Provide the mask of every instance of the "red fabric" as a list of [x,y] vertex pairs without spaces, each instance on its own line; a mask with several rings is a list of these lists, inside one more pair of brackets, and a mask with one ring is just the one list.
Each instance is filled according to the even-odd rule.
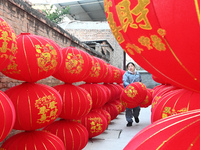
[[60,138],[63,142],[66,150],[80,150],[84,148],[87,144],[88,140],[88,132],[86,128],[81,124],[77,122],[66,120],[58,120],[60,121],[56,121],[44,128],[43,130],[48,131],[54,134]]
[[11,100],[10,99],[4,92],[0,91],[0,115],[1,113],[0,118],[1,121],[0,126],[0,136],[1,134],[0,138],[0,142],[4,140],[6,137],[11,131],[14,125],[16,117],[15,115],[16,115],[14,106]]
[[92,66],[92,60],[91,56],[87,53],[81,50],[74,47],[67,47],[61,49],[61,52],[63,56],[63,60],[60,67],[58,71],[53,74],[54,77],[66,83],[70,83],[82,81],[87,78],[88,75],[89,77],[89,72]]
[[3,19],[0,17],[0,48],[0,71],[6,67],[11,61],[15,55],[17,51],[17,47],[16,36],[13,30],[9,24]]
[[[199,37],[200,33],[199,22],[199,7],[200,1],[188,1],[183,3],[182,0],[165,0],[164,2],[159,0],[145,1],[106,0],[104,2],[105,12],[109,24],[114,36],[120,45],[129,56],[139,65],[150,73],[167,83],[183,88],[197,92],[200,92],[200,83],[199,85],[200,71],[198,68],[200,63],[200,52],[199,50],[200,46]],[[184,11],[189,10],[191,11]]]
[[15,108],[16,114],[16,120],[13,128],[19,130],[32,130],[39,129],[51,123],[60,115],[62,107],[62,99],[59,93],[53,88],[46,85],[35,83],[26,83],[26,82],[19,85],[11,88],[5,91],[5,92],[11,100],[12,101]]
[[61,96],[63,101],[61,114],[59,116],[60,118],[67,119],[78,119],[88,114],[90,111],[92,107],[92,99],[89,93],[90,92],[88,92],[82,88],[74,85],[68,84],[64,84],[62,85],[55,86],[52,88],[55,88]]
[[58,70],[62,61],[62,57],[59,46],[54,42],[53,41],[38,35],[33,35],[29,33],[21,33],[21,34],[17,36],[17,46],[18,48],[17,52],[10,65],[5,68],[2,72],[2,73],[11,78],[28,82],[35,82],[41,79],[43,79],[50,76],[55,72]]
[[7,150],[36,150],[34,149],[41,150],[47,149],[50,150],[65,150],[65,148],[64,144],[60,138],[53,134],[45,131],[25,131],[12,136],[4,142],[1,148],[3,148]]

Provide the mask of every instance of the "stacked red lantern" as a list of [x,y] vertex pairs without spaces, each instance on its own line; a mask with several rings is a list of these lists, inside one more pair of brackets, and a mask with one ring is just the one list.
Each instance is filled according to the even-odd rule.
[[[198,1],[188,1],[183,3],[179,0],[175,2],[173,0],[157,1],[159,0],[145,1],[112,0],[105,0],[104,5],[106,16],[111,29],[117,41],[126,52],[131,57],[143,68],[160,79],[161,80],[176,86],[197,92],[200,92],[200,83],[199,85],[200,71],[198,68],[200,63],[200,53],[198,50],[200,47],[200,43],[198,38],[200,33],[199,22],[199,6]],[[190,20],[191,23],[185,23],[186,20]],[[186,12],[186,8],[191,11]]]
[[180,90],[175,90],[170,92],[167,94],[166,94],[161,98],[160,99],[155,106],[152,112],[151,121],[154,122],[160,119],[162,119],[166,117],[180,113],[185,112],[196,109],[200,109],[199,98],[200,100],[200,93],[193,92],[185,89],[178,89]]
[[121,94],[120,99],[121,100],[123,105],[128,108],[133,108],[139,106],[144,100],[147,94],[147,89],[145,85],[143,83],[139,82],[136,82],[129,84],[124,90]]
[[109,112],[104,109],[100,108],[96,108],[96,109],[91,110],[98,113],[99,113],[103,115],[104,115],[104,116],[107,120],[107,125],[109,125],[111,121],[111,116]]
[[200,123],[200,110],[198,109],[193,111],[189,111],[185,113],[181,113],[173,116],[170,116],[164,119],[157,121],[141,130],[140,132],[135,135],[132,139],[126,146],[124,149],[125,150],[135,149],[140,150],[153,149],[151,150],[160,149],[179,149],[183,150],[188,149],[195,149],[193,150],[199,149],[200,145],[199,137],[200,127],[199,129]]
[[106,103],[103,107],[102,105],[102,109],[106,110],[110,115],[111,116],[111,120],[113,120],[117,117],[119,113],[118,108],[115,104],[113,104],[110,102]]
[[63,142],[66,150],[79,150],[83,149],[86,145],[88,141],[88,132],[86,128],[81,124],[80,123],[67,120],[58,120],[60,121],[55,121],[55,122],[45,127],[43,130],[48,131],[58,136]]
[[91,138],[99,135],[105,131],[108,125],[107,122],[106,117],[105,119],[104,115],[101,114],[93,111],[90,111],[87,115],[81,118],[81,124],[82,124],[87,128],[89,136],[89,138]]
[[2,73],[11,78],[28,82],[35,82],[39,80],[50,76],[55,72],[58,70],[62,61],[62,56],[59,48],[57,44],[51,40],[49,40],[46,38],[37,35],[33,35],[29,33],[21,33],[17,38],[17,43],[18,51],[13,60],[12,58],[11,64],[9,64],[6,68],[2,70]]
[[101,85],[97,84],[83,84],[78,86],[86,90],[87,91],[88,91],[92,98],[92,109],[99,108],[103,106],[108,100],[108,98],[105,91],[102,87]]
[[13,30],[7,22],[1,18],[0,19],[0,63],[1,61],[0,66],[0,71],[7,66],[14,57],[16,52],[17,48],[16,36]]
[[10,150],[31,150],[42,150],[46,149],[51,150],[65,150],[65,148],[64,144],[60,138],[53,134],[48,132],[42,131],[26,131],[17,134],[11,137],[3,143],[1,149]]
[[35,83],[22,83],[22,84],[11,88],[5,91],[5,92],[11,100],[12,101],[16,111],[16,119],[15,124],[13,128],[19,130],[33,130],[41,128],[51,123],[60,115],[62,106],[62,100],[60,94],[54,89],[53,88],[46,85]]
[[96,57],[92,56],[91,55],[92,61],[92,66],[89,72],[89,73],[88,77],[84,80],[86,83],[99,83],[103,82],[103,81],[106,76],[105,73],[106,75],[108,71],[106,63],[102,60]]
[[54,86],[54,87],[58,92],[61,96],[63,101],[61,114],[60,115],[59,117],[65,119],[78,119],[88,114],[90,111],[92,107],[92,99],[90,95],[87,91],[80,87],[74,85],[68,84],[64,84],[62,85]]
[[0,92],[0,115],[1,113],[0,118],[1,121],[0,126],[0,142],[4,140],[6,137],[11,131],[14,125],[16,116],[15,117],[16,113],[15,115],[15,109],[12,102],[8,96],[4,93],[1,90]]
[[54,77],[66,83],[71,83],[75,82],[82,81],[87,78],[87,77],[92,66],[92,59],[90,55],[85,52],[74,47],[66,47],[68,48],[63,48],[62,47],[61,52],[63,56],[63,61],[58,71],[53,74]]

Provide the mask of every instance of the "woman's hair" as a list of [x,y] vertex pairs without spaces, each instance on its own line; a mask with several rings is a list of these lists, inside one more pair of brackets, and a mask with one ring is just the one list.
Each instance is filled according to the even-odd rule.
[[129,65],[132,64],[135,68],[135,64],[133,62],[129,62],[126,66],[127,69]]

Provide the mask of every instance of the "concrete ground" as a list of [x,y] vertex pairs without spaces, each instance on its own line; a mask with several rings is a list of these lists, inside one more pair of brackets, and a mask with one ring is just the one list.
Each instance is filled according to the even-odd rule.
[[120,113],[117,117],[116,119],[112,120],[110,124],[106,130],[101,134],[98,136],[94,137],[88,141],[88,143],[83,150],[123,150],[123,149],[136,134],[145,127],[151,124],[151,108],[150,106],[147,108],[141,108],[139,119],[140,119],[140,121],[137,125],[134,121],[133,126],[129,127],[126,127],[127,121],[126,123],[124,112]]

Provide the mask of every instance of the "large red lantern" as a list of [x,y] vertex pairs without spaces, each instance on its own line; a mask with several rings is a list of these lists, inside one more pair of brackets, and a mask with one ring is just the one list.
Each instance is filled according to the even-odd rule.
[[11,88],[5,91],[5,92],[11,100],[12,101],[16,111],[16,119],[15,124],[13,128],[19,130],[32,130],[39,129],[51,123],[58,117],[61,112],[62,104],[62,99],[59,93],[53,88],[46,85],[35,83],[22,83],[22,84]]
[[0,66],[0,71],[8,65],[15,55],[17,48],[16,36],[13,30],[10,26],[5,20],[0,17],[0,63],[1,61]]
[[35,82],[39,80],[50,76],[55,72],[57,71],[60,66],[62,60],[62,56],[59,48],[57,44],[51,40],[48,39],[37,35],[33,35],[29,33],[21,33],[21,34],[17,36],[17,44],[18,50],[14,58],[11,62],[6,68],[2,70],[2,73],[11,78],[28,82]]
[[1,121],[0,126],[0,142],[4,140],[6,137],[11,131],[14,125],[15,121],[15,109],[12,102],[8,96],[4,93],[1,90],[0,93],[0,115],[1,113],[0,118]]
[[1,148],[1,149],[6,150],[46,150],[65,150],[65,148],[64,144],[60,138],[53,134],[49,132],[43,131],[26,131],[17,134],[11,137],[4,142]]
[[164,95],[158,102],[155,106],[153,110],[151,118],[152,122],[154,122],[160,119],[165,118],[169,116],[184,112],[185,112],[196,109],[200,109],[199,98],[200,100],[200,93],[198,93],[184,89],[180,89],[178,90],[174,90],[174,91]]
[[135,82],[130,84],[123,90],[121,94],[120,99],[121,100],[123,105],[128,108],[133,108],[139,106],[141,102],[143,102],[147,94],[147,89],[145,85],[143,83],[139,82]]
[[92,107],[92,99],[90,95],[87,91],[80,87],[74,85],[68,84],[62,84],[64,85],[59,85],[54,87],[59,93],[61,96],[63,101],[61,114],[60,115],[59,117],[65,119],[78,119],[88,114],[90,111]]
[[[160,0],[148,0],[144,1],[140,0],[136,1],[124,0],[104,0],[105,11],[109,25],[117,41],[126,52],[131,57],[143,68],[160,79],[167,83],[198,92],[200,92],[200,70],[197,69],[200,63],[200,53],[198,50],[200,47],[200,43],[198,37],[200,33],[199,22],[199,0],[193,1],[188,1],[183,3],[179,0],[175,2],[172,0],[158,1]],[[188,20],[193,23],[186,23],[186,20]],[[191,11],[188,12],[184,11],[187,9]]]
[[107,98],[106,92],[102,86],[98,84],[83,84],[78,86],[86,90],[87,91],[88,91],[92,98],[92,109],[96,108],[100,108],[101,107],[108,101],[108,96]]
[[132,149],[136,150],[144,150],[148,149],[155,150],[157,149],[162,150],[170,150],[175,149],[180,150],[184,150],[188,149],[195,150],[199,149],[200,145],[200,140],[199,136],[200,130],[199,125],[200,127],[200,110],[198,109],[199,110],[190,111],[172,116],[166,118],[158,121],[146,127],[136,134],[126,146],[123,150],[128,150]]
[[48,131],[58,136],[63,142],[66,150],[80,150],[84,148],[87,144],[88,140],[88,132],[86,128],[81,124],[77,122],[66,120],[58,120],[60,121],[56,121],[49,125],[44,128],[43,130]]
[[87,78],[87,77],[92,66],[92,59],[90,55],[85,52],[74,47],[66,47],[68,48],[63,48],[62,47],[61,52],[63,56],[63,61],[58,71],[53,74],[54,77],[66,83],[70,83],[82,81]]
[[93,111],[90,112],[85,116],[81,118],[81,124],[83,124],[86,128],[88,130],[89,138],[91,138],[99,135],[105,131],[108,125],[107,122],[106,117],[105,119],[104,115],[101,114]]

